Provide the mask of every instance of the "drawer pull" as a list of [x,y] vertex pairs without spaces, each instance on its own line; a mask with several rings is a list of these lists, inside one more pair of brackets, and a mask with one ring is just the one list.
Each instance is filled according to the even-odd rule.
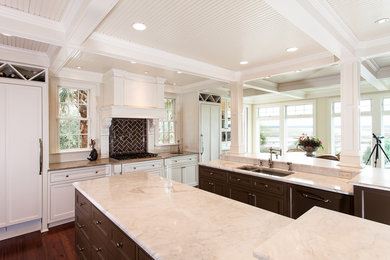
[[134,171],[136,168],[137,167],[133,167]]
[[102,222],[98,220],[94,223],[97,225],[101,225],[102,223]]
[[177,163],[177,160],[174,160],[175,163]]
[[266,188],[270,187],[266,184],[263,186]]
[[209,185],[213,186],[214,184],[215,183],[209,182]]
[[208,174],[212,175],[215,174],[211,172]]
[[86,205],[86,202],[82,202],[78,204],[80,205],[81,208],[83,206]]
[[102,250],[102,248],[95,248],[96,253],[97,252],[101,252]]
[[86,226],[78,223],[77,223],[78,228],[82,229]]
[[122,248],[123,247],[123,243],[121,242],[117,242],[116,245],[117,248]]
[[83,247],[79,247],[79,251],[82,252],[86,249]]
[[236,181],[240,182],[240,178],[237,178]]
[[301,193],[301,194],[304,198],[320,201],[326,203],[332,202],[328,199],[325,199],[317,196],[304,193]]
[[153,167],[155,167],[154,163],[152,166]]
[[95,171],[95,174],[98,174],[98,171]]
[[66,178],[70,177],[68,176],[70,175],[66,175]]

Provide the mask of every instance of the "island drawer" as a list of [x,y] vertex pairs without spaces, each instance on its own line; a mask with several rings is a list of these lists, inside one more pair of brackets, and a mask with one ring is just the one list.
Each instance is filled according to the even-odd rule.
[[95,231],[97,236],[102,236],[102,235],[108,238],[111,237],[110,232],[111,234],[112,226],[111,221],[102,213],[96,208],[93,205],[92,212],[92,225]]
[[201,166],[199,166],[199,176],[211,179],[226,181],[226,175],[227,175],[225,171],[222,171],[217,169]]
[[75,233],[75,238],[76,250],[78,257],[78,259],[88,260],[91,259],[91,249],[89,244],[84,235],[76,228]]
[[81,210],[76,210],[75,221],[75,229],[80,233],[88,240],[92,239],[91,238],[91,237],[90,218],[84,214],[79,211]]
[[91,244],[91,259],[96,259],[113,260],[117,260],[117,258],[113,256],[110,250],[110,245],[105,237],[97,236],[99,235],[95,235],[92,237]]
[[114,227],[112,231],[112,238],[111,242],[112,242],[116,259],[132,260],[136,259],[136,246],[135,242],[126,236],[119,228],[115,227]]
[[81,192],[76,191],[75,200],[76,207],[76,211],[78,210],[88,218],[90,218],[91,215],[92,205],[89,200],[80,193]]
[[236,184],[245,186],[250,187],[252,186],[252,177],[247,175],[240,174],[234,173],[230,173],[229,176],[229,182],[232,184]]
[[53,183],[68,181],[72,181],[94,177],[102,177],[106,175],[106,169],[105,165],[100,167],[91,167],[79,168],[70,170],[56,171],[50,172],[50,182]]
[[253,182],[253,187],[258,191],[262,191],[275,194],[282,195],[284,194],[284,184],[279,182],[276,182],[269,180],[261,178],[258,178],[254,177]]

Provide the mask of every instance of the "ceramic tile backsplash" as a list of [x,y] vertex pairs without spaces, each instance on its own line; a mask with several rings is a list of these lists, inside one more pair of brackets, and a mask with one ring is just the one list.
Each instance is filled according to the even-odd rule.
[[147,151],[147,141],[148,137],[147,120],[145,119],[139,119],[117,118],[113,118],[111,124],[110,128],[109,141],[109,152],[110,156],[114,155],[130,153],[138,153]]

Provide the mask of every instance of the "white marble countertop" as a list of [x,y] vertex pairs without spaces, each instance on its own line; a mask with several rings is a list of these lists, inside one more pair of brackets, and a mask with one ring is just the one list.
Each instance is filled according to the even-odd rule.
[[351,179],[350,183],[354,185],[359,186],[378,189],[389,191],[390,191],[390,169],[377,168],[367,167],[358,175],[352,179]]
[[244,163],[230,161],[220,160],[213,161],[198,163],[201,165],[240,173],[250,175],[276,180],[288,183],[296,184],[304,186],[318,188],[324,190],[346,194],[353,194],[353,185],[349,184],[349,180],[337,177],[314,174],[302,172],[294,171],[294,173],[288,176],[284,177],[280,177],[259,173],[241,170],[236,168],[248,164]]
[[263,243],[254,251],[254,255],[259,259],[264,260],[288,260],[292,259],[309,260],[318,259],[341,260],[362,260],[370,259],[381,260],[390,259],[390,226],[344,214],[316,207],[314,207],[291,224],[280,230],[274,236]]
[[129,236],[133,239],[147,252],[156,259],[174,260],[179,259],[241,259],[255,259],[253,253],[255,248],[282,228],[294,221],[292,219],[195,188],[168,180],[155,175],[144,173],[134,173],[114,176],[75,183],[75,187],[103,212]]

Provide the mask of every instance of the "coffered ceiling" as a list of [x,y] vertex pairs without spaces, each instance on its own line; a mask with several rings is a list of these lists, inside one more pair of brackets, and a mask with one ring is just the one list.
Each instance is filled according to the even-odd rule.
[[49,44],[36,41],[23,38],[14,36],[6,36],[2,34],[0,34],[0,45],[23,49],[40,52],[46,53],[48,51],[49,45]]
[[[216,0],[212,1],[204,0],[199,1],[187,0],[176,1],[168,0],[155,1],[151,0],[135,0],[129,1],[121,0],[98,27],[96,32],[131,42],[137,43],[211,64],[232,70],[239,70],[246,69],[269,63],[296,58],[324,51],[321,46],[297,28],[263,1],[256,0],[236,1]],[[136,22],[147,24],[147,29],[141,32],[132,29],[132,25]],[[298,51],[294,53],[287,53],[286,49],[291,47],[299,47]],[[248,61],[249,65],[239,65],[240,61]]]

